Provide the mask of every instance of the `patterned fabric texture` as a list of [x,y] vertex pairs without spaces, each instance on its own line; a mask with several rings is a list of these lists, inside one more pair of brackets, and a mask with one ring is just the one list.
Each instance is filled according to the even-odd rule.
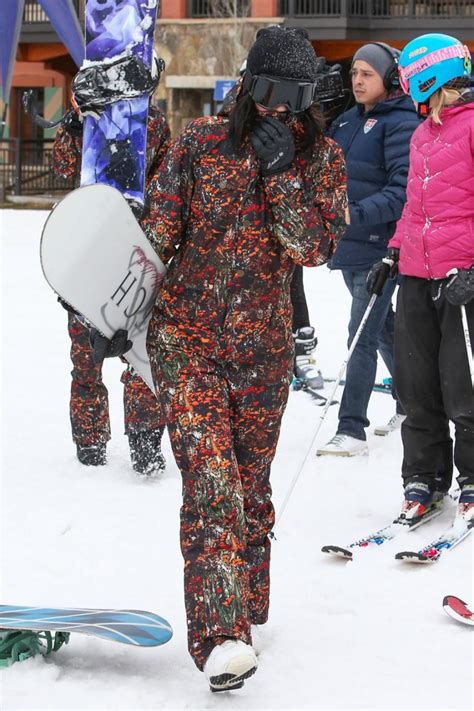
[[[70,405],[70,413],[73,441],[83,446],[87,446],[106,443],[110,438],[110,428],[107,389],[102,380],[102,367],[94,363],[92,357],[92,349],[89,342],[89,329],[85,326],[73,315],[69,313],[69,333],[71,340],[71,359],[73,364]],[[131,368],[127,367],[123,373],[121,380],[124,385],[124,415],[125,433],[152,430],[164,425],[164,420],[159,402],[145,383]]]
[[[290,171],[261,179],[256,158],[247,139],[237,152],[229,144],[227,116],[194,120],[171,146],[160,172],[152,178],[148,196],[150,211],[142,225],[161,259],[170,265],[154,310],[148,333],[148,350],[156,384],[163,405],[174,454],[183,478],[183,505],[181,511],[181,545],[185,563],[185,592],[190,653],[201,670],[213,646],[227,636],[250,642],[250,623],[264,623],[268,616],[270,543],[268,536],[274,521],[269,475],[278,439],[281,419],[286,404],[293,363],[293,342],[291,331],[290,283],[295,262],[309,266],[323,264],[330,256],[345,227],[344,210],[346,203],[344,163],[340,149],[330,140],[320,139],[312,154],[298,154]],[[290,123],[295,135],[303,129],[295,118]]]

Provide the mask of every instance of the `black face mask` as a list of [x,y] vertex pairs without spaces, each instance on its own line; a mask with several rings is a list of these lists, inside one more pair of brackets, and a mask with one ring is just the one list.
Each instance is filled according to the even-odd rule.
[[310,107],[314,100],[315,90],[315,83],[288,79],[270,77],[263,75],[253,75],[246,69],[243,84],[243,89],[247,91],[255,102],[266,108],[271,109],[278,105],[282,104],[288,107],[291,112],[296,113],[304,111]]

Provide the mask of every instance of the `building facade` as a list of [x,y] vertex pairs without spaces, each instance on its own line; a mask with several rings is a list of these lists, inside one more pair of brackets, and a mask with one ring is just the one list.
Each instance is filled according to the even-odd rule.
[[[415,36],[428,32],[445,32],[462,39],[474,53],[474,0],[161,0],[160,15],[155,36],[156,50],[166,60],[166,69],[154,99],[165,111],[174,136],[194,117],[214,113],[222,100],[217,89],[234,81],[258,29],[272,23],[306,28],[317,53],[348,68],[353,54],[362,44],[372,40],[387,42],[399,48]],[[27,89],[33,90],[38,107],[47,120],[55,120],[68,108],[71,81],[77,69],[36,0],[26,0],[23,22],[12,85],[12,93],[3,133],[3,139],[30,141],[50,141],[54,133],[32,125],[22,110],[22,94]],[[79,17],[83,18],[85,0],[73,0]],[[5,162],[4,140],[0,149],[0,162]]]

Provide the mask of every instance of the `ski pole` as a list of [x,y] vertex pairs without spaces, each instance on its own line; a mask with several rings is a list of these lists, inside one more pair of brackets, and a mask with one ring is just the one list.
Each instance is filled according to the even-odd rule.
[[343,377],[348,364],[353,353],[356,347],[361,334],[368,320],[371,311],[377,298],[380,294],[381,290],[377,293],[373,293],[359,325],[358,329],[354,337],[347,355],[342,364],[330,395],[328,397],[315,432],[302,462],[293,478],[278,514],[274,528],[279,524],[298,480],[315,442],[340,382]]
[[[461,316],[462,321],[462,325],[466,347],[469,368],[471,379],[471,383],[474,391],[474,359],[470,336],[465,304],[460,304]],[[447,277],[454,276],[458,274],[458,268],[454,268],[447,272]]]
[[470,373],[471,379],[471,383],[474,390],[474,358],[471,343],[468,323],[467,318],[466,309],[464,304],[460,305],[462,321],[465,342]]

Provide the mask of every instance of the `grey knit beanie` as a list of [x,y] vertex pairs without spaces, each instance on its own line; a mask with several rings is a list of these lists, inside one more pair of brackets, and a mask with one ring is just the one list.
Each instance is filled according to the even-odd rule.
[[311,82],[315,81],[320,65],[307,33],[304,29],[283,27],[274,25],[257,31],[256,39],[249,52],[247,60],[247,68],[252,75],[265,75],[273,77],[286,78]]
[[352,66],[356,60],[362,60],[368,63],[379,75],[383,80],[387,73],[394,66],[394,61],[390,54],[392,51],[397,57],[401,53],[396,49],[391,47],[386,49],[378,44],[370,43],[363,46],[356,51],[352,60]]

